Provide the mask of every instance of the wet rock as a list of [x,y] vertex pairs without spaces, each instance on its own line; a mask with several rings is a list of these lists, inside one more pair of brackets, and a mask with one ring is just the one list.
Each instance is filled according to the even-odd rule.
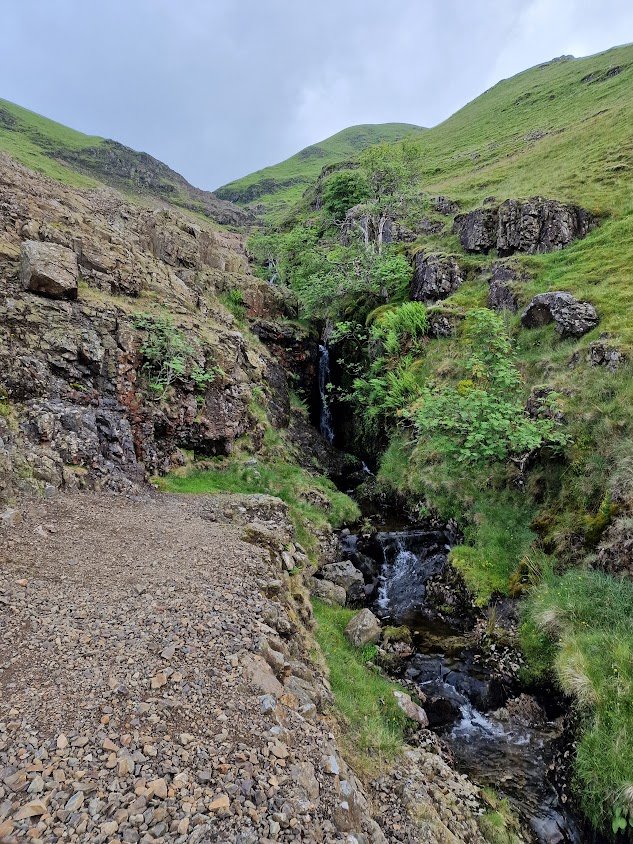
[[323,578],[345,589],[348,605],[355,605],[364,602],[365,595],[363,575],[356,569],[351,561],[347,560],[345,561],[329,564],[323,567],[320,571]]
[[347,596],[346,589],[342,586],[334,583],[328,580],[323,579],[311,578],[309,583],[311,595],[331,605],[345,606]]
[[557,291],[539,294],[533,298],[521,317],[521,324],[527,328],[535,328],[543,326],[553,321],[557,332],[562,338],[579,337],[591,330],[598,324],[599,319],[594,306],[586,302],[579,302],[569,293]]
[[410,288],[410,296],[412,300],[428,303],[444,299],[457,290],[464,281],[464,276],[455,258],[448,256],[429,254],[420,251],[415,255],[414,270],[414,275]]
[[20,272],[22,284],[25,290],[59,299],[75,299],[77,295],[78,263],[76,254],[68,248],[52,243],[44,243],[37,241],[29,240],[22,244],[20,256]]
[[349,622],[345,629],[345,636],[352,645],[359,648],[370,644],[374,644],[379,641],[381,634],[381,626],[379,621],[373,613],[368,608],[364,608],[356,615]]

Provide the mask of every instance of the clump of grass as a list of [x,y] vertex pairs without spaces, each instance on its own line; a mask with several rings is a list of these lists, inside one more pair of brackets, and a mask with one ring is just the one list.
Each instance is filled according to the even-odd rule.
[[546,572],[543,581],[530,595],[521,629],[521,640],[534,676],[550,671],[555,676],[563,691],[575,700],[581,719],[581,726],[575,768],[581,803],[592,823],[599,828],[633,815],[633,806],[628,797],[633,779],[633,582],[615,579],[598,571],[572,570],[561,576]]
[[356,612],[345,608],[329,606],[315,599],[313,605],[317,625],[316,638],[326,658],[336,708],[345,725],[343,741],[347,752],[357,768],[370,774],[380,769],[381,763],[395,758],[402,749],[407,718],[396,704],[393,691],[398,688],[366,664],[371,654],[365,649],[355,649],[344,636],[344,629]]
[[310,552],[316,549],[316,533],[330,527],[335,528],[355,522],[360,516],[360,510],[353,500],[336,489],[333,483],[323,476],[309,473],[297,465],[280,460],[272,460],[247,466],[240,462],[219,459],[216,464],[203,470],[195,469],[183,474],[172,474],[160,479],[158,484],[164,491],[194,494],[226,493],[265,494],[277,496],[287,503],[298,541]]
[[238,288],[234,288],[218,296],[220,300],[233,315],[238,323],[241,324],[244,322],[246,315],[246,308],[241,291]]

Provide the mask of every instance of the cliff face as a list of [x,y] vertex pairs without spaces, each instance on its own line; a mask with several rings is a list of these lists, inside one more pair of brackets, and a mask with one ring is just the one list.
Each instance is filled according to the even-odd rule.
[[[236,302],[247,316],[270,319],[293,315],[293,302],[251,274],[240,235],[217,230],[193,217],[170,209],[130,204],[113,190],[79,191],[31,172],[4,155],[0,159],[0,309],[3,315],[0,331],[0,497],[6,500],[19,493],[66,488],[125,488],[152,473],[165,471],[182,461],[181,448],[208,455],[229,453],[238,436],[262,437],[261,408],[278,427],[288,424],[288,379],[282,367],[220,301]],[[56,244],[78,269],[71,299],[28,289],[20,257],[44,244]]]

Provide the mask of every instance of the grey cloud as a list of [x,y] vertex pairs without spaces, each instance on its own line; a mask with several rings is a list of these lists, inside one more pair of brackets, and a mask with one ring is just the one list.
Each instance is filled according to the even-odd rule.
[[502,77],[562,53],[588,54],[630,40],[633,30],[633,10],[628,0],[481,0],[401,0],[390,7],[381,0],[320,0],[319,4],[286,0],[117,0],[99,3],[80,0],[10,0],[4,3],[0,40],[1,96],[89,133],[109,136],[159,157],[201,187],[211,188],[278,160],[353,123],[397,121],[433,126]]

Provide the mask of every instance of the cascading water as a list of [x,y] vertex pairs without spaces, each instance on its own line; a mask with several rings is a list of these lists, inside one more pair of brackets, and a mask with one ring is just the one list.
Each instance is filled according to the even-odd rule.
[[[341,542],[343,554],[367,575],[372,560],[379,564],[379,572],[373,579],[373,610],[389,624],[405,624],[414,631],[417,651],[409,660],[402,676],[417,686],[426,699],[425,705],[431,725],[449,746],[460,769],[482,786],[492,787],[507,798],[537,841],[543,844],[581,844],[585,840],[574,818],[561,802],[548,774],[562,730],[560,721],[549,721],[543,711],[543,720],[526,720],[506,703],[521,691],[517,685],[506,686],[493,669],[481,664],[479,653],[465,632],[438,618],[437,608],[429,605],[429,583],[442,576],[446,568],[450,543],[450,532],[427,530],[400,530],[375,534],[369,541],[349,534]],[[542,711],[534,699],[524,696],[537,710]]]
[[328,443],[332,444],[334,440],[334,434],[332,414],[329,404],[329,396],[327,390],[327,386],[330,382],[330,368],[329,349],[326,341],[319,346],[318,377],[318,381],[320,404],[320,411],[319,424],[320,432]]

